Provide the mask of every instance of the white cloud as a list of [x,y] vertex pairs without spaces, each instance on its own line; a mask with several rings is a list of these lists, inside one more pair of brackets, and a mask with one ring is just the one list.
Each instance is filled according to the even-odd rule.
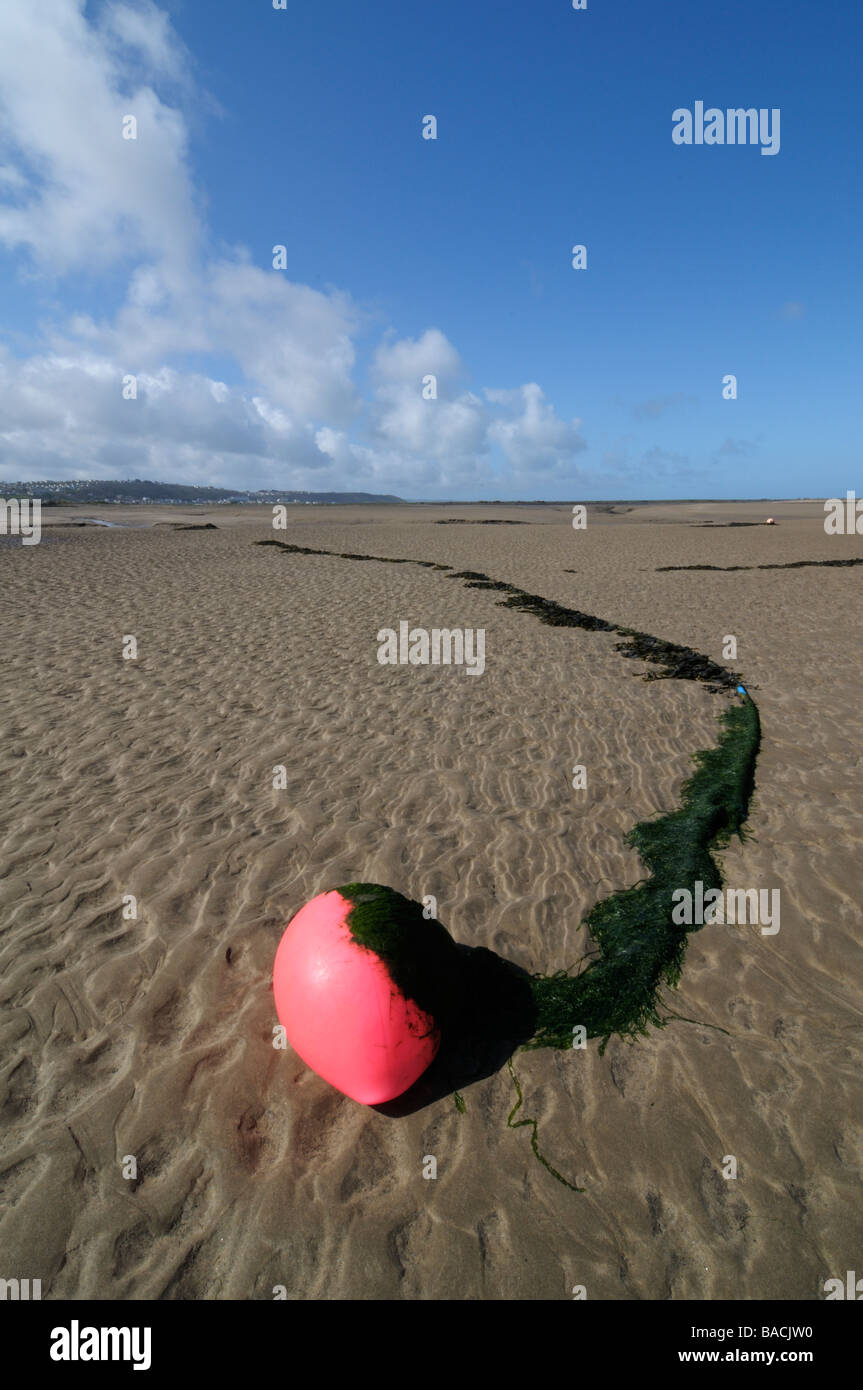
[[250,486],[266,486],[276,471],[295,468],[318,469],[325,463],[311,431],[268,404],[199,374],[164,368],[137,378],[137,400],[124,399],[119,364],[93,357],[76,360],[49,355],[18,363],[5,352],[0,357],[0,432],[5,473],[9,479],[85,476],[90,469],[98,476],[118,476],[104,469],[114,450],[118,458],[134,459],[134,473],[145,476],[205,481],[209,468],[214,483],[237,481],[247,472]]
[[[538,385],[476,394],[458,351],[439,328],[431,327],[414,339],[387,334],[372,356],[369,399],[363,399],[355,381],[357,341],[367,318],[347,292],[320,291],[253,264],[245,248],[208,257],[207,236],[188,163],[188,129],[181,102],[193,91],[190,60],[164,12],[151,0],[103,5],[97,24],[88,21],[83,0],[13,5],[0,0],[0,197],[0,247],[17,254],[23,268],[54,279],[70,304],[78,271],[94,277],[125,270],[128,286],[121,306],[105,316],[77,309],[44,329],[40,350],[24,361],[0,350],[0,434],[5,479],[128,475],[252,486],[374,487],[415,495],[502,486],[493,464],[496,450],[516,475],[572,472],[574,457],[585,448],[577,422],[560,419]],[[131,372],[138,377],[138,400],[122,399],[122,378]],[[122,117],[137,116],[138,140],[122,139]],[[437,378],[437,400],[423,399],[423,377]],[[218,378],[201,367],[201,358],[218,360]]]
[[150,0],[139,0],[136,6],[125,3],[110,3],[104,10],[101,19],[101,29],[109,44],[118,48],[132,50],[153,74],[167,75],[181,82],[187,79],[188,57],[171,24],[170,17]]
[[[96,31],[83,16],[83,0],[54,0],[50,7],[37,3],[0,5],[0,137],[13,148],[12,178],[16,185],[15,202],[0,206],[0,244],[28,250],[40,271],[62,274],[74,269],[103,269],[141,254],[178,264],[189,261],[199,230],[186,160],[186,125],[180,113],[162,102],[151,87],[139,82],[136,71],[120,60],[108,31]],[[135,15],[125,6],[112,6],[108,12],[146,54],[150,64],[175,72],[180,50],[166,17],[150,5]],[[138,140],[122,139],[122,120],[130,113],[138,119]]]
[[585,449],[586,445],[579,431],[582,422],[576,418],[569,422],[558,417],[539,385],[530,382],[514,391],[487,390],[485,394],[489,401],[504,408],[507,417],[493,421],[489,429],[490,438],[499,444],[506,458],[518,472],[571,472],[575,455]]
[[407,339],[390,340],[380,345],[375,355],[373,375],[382,391],[400,386],[412,387],[420,383],[423,377],[429,374],[436,376],[439,384],[451,382],[463,375],[464,369],[459,354],[439,329],[430,327],[418,340]]
[[72,353],[78,339],[122,364],[124,371],[155,370],[163,361],[191,353],[231,358],[248,385],[307,423],[324,418],[337,425],[349,423],[360,409],[352,374],[355,357],[354,339],[362,318],[349,296],[335,291],[328,294],[287,280],[282,273],[253,267],[244,256],[234,260],[210,262],[189,276],[176,276],[152,265],[137,269],[131,278],[128,299],[111,321],[98,321],[79,314],[51,336],[54,351]]
[[[407,338],[383,343],[376,352],[371,373],[375,388],[370,427],[372,437],[388,451],[413,458],[413,467],[418,462],[432,460],[458,465],[487,450],[487,414],[480,399],[469,391],[458,390],[466,374],[458,352],[439,329],[428,329],[417,341]],[[435,377],[436,397],[427,400],[423,385],[429,377]]]
[[477,397],[467,394],[451,401],[440,398],[433,400],[424,400],[420,387],[405,385],[396,390],[389,390],[379,397],[372,410],[371,427],[373,436],[385,446],[412,454],[441,459],[454,456],[460,457],[487,450],[488,421],[482,403]]
[[209,284],[207,324],[213,351],[231,351],[247,378],[258,383],[278,402],[305,420],[324,417],[341,424],[349,419],[357,407],[351,374],[356,356],[352,336],[359,325],[359,315],[346,294],[324,294],[309,287],[287,281],[280,273],[245,265],[220,263],[213,269]]

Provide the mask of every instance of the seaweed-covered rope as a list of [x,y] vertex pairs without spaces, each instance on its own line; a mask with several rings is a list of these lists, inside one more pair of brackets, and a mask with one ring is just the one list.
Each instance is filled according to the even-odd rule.
[[[559,604],[474,571],[457,571],[436,562],[328,551],[270,540],[255,542],[297,554],[331,555],[348,559],[417,565],[442,571],[472,587],[502,592],[501,604],[531,614],[547,625],[613,633],[625,639],[614,646],[624,657],[643,659],[650,667],[643,679],[696,679],[713,692],[739,697],[720,714],[720,737],[714,747],[694,753],[695,769],[682,787],[680,806],[666,815],[637,823],[626,836],[648,870],[648,879],[597,902],[584,921],[599,954],[577,976],[564,971],[530,977],[536,1012],[536,1029],[526,1048],[572,1048],[574,1028],[584,1027],[586,1037],[600,1037],[602,1052],[611,1035],[634,1036],[665,1025],[660,990],[679,983],[687,934],[701,924],[683,925],[673,922],[674,891],[687,888],[694,896],[698,881],[707,889],[721,888],[722,879],[713,854],[735,834],[742,837],[752,795],[761,731],[758,709],[739,676],[699,652]],[[537,1136],[534,1126],[532,1144],[536,1152]]]

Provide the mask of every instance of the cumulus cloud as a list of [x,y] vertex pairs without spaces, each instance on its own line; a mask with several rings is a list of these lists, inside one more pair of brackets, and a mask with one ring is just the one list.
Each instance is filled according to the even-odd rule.
[[[459,354],[439,329],[428,329],[418,340],[404,339],[383,343],[376,352],[371,374],[376,389],[370,415],[372,437],[394,454],[437,460],[464,461],[487,450],[488,419],[481,400],[471,392],[459,390],[459,384],[465,374]],[[435,397],[426,398],[430,377],[434,377]]]
[[519,472],[570,472],[575,455],[587,447],[579,432],[582,421],[575,419],[568,422],[558,417],[539,385],[531,383],[512,391],[486,390],[486,398],[493,404],[503,408],[503,417],[492,421],[489,427],[489,435],[501,448],[507,460]]
[[403,386],[411,387],[428,374],[434,374],[440,383],[452,383],[464,375],[464,368],[458,353],[439,328],[429,328],[416,340],[406,338],[395,341],[390,338],[378,347],[373,364],[372,375],[381,390]]
[[170,76],[178,82],[187,82],[190,68],[189,57],[172,26],[169,15],[156,7],[152,0],[139,0],[135,6],[125,3],[112,3],[103,10],[100,22],[100,28],[107,41],[107,47],[116,49],[119,59],[131,52],[153,74]]
[[214,350],[231,351],[247,379],[258,382],[275,400],[305,420],[324,417],[339,423],[346,421],[357,408],[351,374],[356,356],[352,338],[360,319],[348,296],[337,293],[325,294],[304,285],[291,283],[277,273],[263,271],[253,266],[221,263],[213,268],[209,286],[207,323]]
[[164,477],[179,471],[191,481],[237,482],[239,468],[247,471],[259,487],[269,484],[274,468],[289,466],[315,470],[325,463],[311,430],[269,403],[199,374],[166,368],[136,377],[136,399],[124,399],[119,365],[105,358],[44,355],[20,363],[4,351],[0,356],[0,436],[4,441],[5,471],[10,478],[26,480],[48,477],[118,476],[117,460],[124,460],[136,476]]
[[[144,476],[244,485],[377,486],[411,495],[500,484],[499,459],[511,477],[572,473],[576,456],[585,448],[578,420],[563,420],[535,382],[510,390],[474,390],[457,349],[437,326],[412,339],[389,332],[373,352],[366,394],[356,382],[358,336],[368,327],[364,313],[346,291],[323,292],[253,263],[244,247],[210,255],[200,199],[191,175],[184,103],[195,89],[191,62],[167,16],[152,0],[108,0],[93,20],[84,0],[52,0],[52,5],[0,5],[0,248],[16,256],[23,275],[53,279],[66,298],[77,292],[78,276],[126,275],[123,301],[108,314],[75,311],[43,328],[40,348],[27,360],[0,351],[0,438],[5,478]],[[136,116],[137,140],[122,139],[123,117]],[[123,379],[137,377],[137,400],[123,399]],[[425,399],[422,381],[435,376],[437,398]],[[201,365],[209,359],[220,362],[218,376]]]
[[[0,206],[0,244],[27,249],[40,272],[59,274],[82,269],[103,269],[143,254],[175,265],[188,263],[200,233],[196,204],[188,171],[186,124],[180,112],[160,100],[152,86],[139,79],[137,66],[123,60],[115,45],[117,25],[137,53],[144,52],[150,67],[174,73],[180,48],[166,18],[152,4],[134,13],[126,6],[113,5],[106,11],[116,29],[98,31],[85,20],[83,0],[55,0],[49,13],[39,4],[0,6],[0,137],[10,150],[5,183],[13,185],[14,199]],[[136,116],[138,139],[123,139],[123,117]]]

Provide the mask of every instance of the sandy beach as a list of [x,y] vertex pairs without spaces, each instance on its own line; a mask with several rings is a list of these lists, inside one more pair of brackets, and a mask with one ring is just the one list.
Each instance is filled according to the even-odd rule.
[[[45,1299],[270,1299],[281,1285],[289,1299],[570,1299],[581,1285],[590,1300],[824,1299],[824,1281],[861,1267],[861,1052],[861,569],[753,567],[863,557],[860,536],[826,536],[821,501],[590,505],[586,529],[573,530],[569,505],[293,506],[278,533],[265,507],[115,507],[44,509],[41,545],[0,545],[0,773],[0,1243],[6,1275],[41,1280]],[[433,562],[474,572],[699,651],[745,675],[764,729],[746,837],[718,856],[728,885],[781,890],[781,930],[714,924],[691,933],[680,987],[665,998],[679,1019],[633,1043],[614,1037],[605,1049],[518,1051],[512,1061],[546,1158],[584,1192],[567,1190],[532,1155],[529,1129],[506,1126],[517,1096],[507,1067],[451,1094],[396,1117],[349,1101],[273,1041],[272,959],[287,921],[317,892],[356,880],[386,884],[415,900],[434,895],[439,919],[458,942],[488,948],[532,973],[575,968],[589,948],[581,923],[594,903],[644,876],[625,834],[637,822],[673,810],[696,751],[713,746],[725,698],[690,680],[643,681],[644,663],[623,659],[608,634],[547,626],[441,569],[284,552],[254,543],[275,537],[300,547]],[[485,630],[485,671],[474,679],[456,667],[380,665],[377,633],[400,625]],[[587,768],[587,790],[572,789],[573,765]],[[722,658],[726,636],[737,638],[736,660]],[[123,659],[126,636],[136,637],[137,659]]]

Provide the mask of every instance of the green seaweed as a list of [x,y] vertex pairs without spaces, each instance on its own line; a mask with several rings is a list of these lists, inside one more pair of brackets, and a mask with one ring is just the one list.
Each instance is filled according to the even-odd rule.
[[724,690],[735,690],[741,679],[740,675],[717,663],[697,651],[612,622],[527,592],[513,585],[492,579],[481,572],[458,571],[447,577],[465,581],[466,587],[504,592],[508,595],[501,605],[531,614],[547,625],[614,633],[627,639],[614,648],[627,658],[637,658],[658,666],[660,670],[645,673],[643,680],[670,678],[703,681],[714,694]]
[[353,882],[335,890],[353,905],[346,919],[352,938],[361,946],[372,951],[383,961],[396,988],[404,997],[412,1000],[444,1030],[455,1018],[461,1005],[460,960],[456,943],[439,921],[425,917],[420,904],[383,885]]
[[513,1123],[513,1117],[523,1103],[523,1094],[510,1058],[507,1063],[509,1071],[517,1092],[517,1100],[507,1119],[507,1126],[514,1129],[525,1126],[532,1127],[531,1145],[535,1156],[557,1180],[572,1191],[578,1193],[582,1193],[587,1190],[574,1185],[561,1175],[551,1164],[539,1150],[538,1141],[538,1123],[535,1119],[527,1117]]
[[724,572],[762,570],[783,570],[816,567],[848,568],[863,565],[863,557],[825,560],[801,560],[784,563],[769,563],[753,565],[737,565],[721,566],[706,564],[661,566],[656,568],[656,572],[689,571],[705,571]]
[[274,538],[254,542],[255,545],[276,547],[288,553],[327,556],[362,561],[397,564],[412,564],[422,567],[438,570],[450,570],[451,566],[435,562],[396,557],[387,557],[351,552],[337,552],[302,546],[280,541]]
[[696,769],[682,788],[680,808],[664,816],[636,824],[626,836],[651,875],[645,881],[600,901],[583,920],[600,955],[576,977],[564,971],[531,977],[537,1012],[537,1031],[525,1047],[571,1048],[574,1026],[584,1026],[588,1037],[601,1037],[603,1050],[611,1036],[646,1034],[649,1023],[661,1028],[666,1021],[660,1013],[659,992],[663,985],[675,986],[679,981],[687,934],[698,926],[676,925],[672,920],[674,890],[687,889],[692,893],[699,879],[706,890],[721,887],[721,875],[710,851],[724,845],[733,834],[742,834],[754,781],[754,767],[760,741],[760,723],[755,704],[747,696],[721,715],[723,731],[715,747],[695,754]]

